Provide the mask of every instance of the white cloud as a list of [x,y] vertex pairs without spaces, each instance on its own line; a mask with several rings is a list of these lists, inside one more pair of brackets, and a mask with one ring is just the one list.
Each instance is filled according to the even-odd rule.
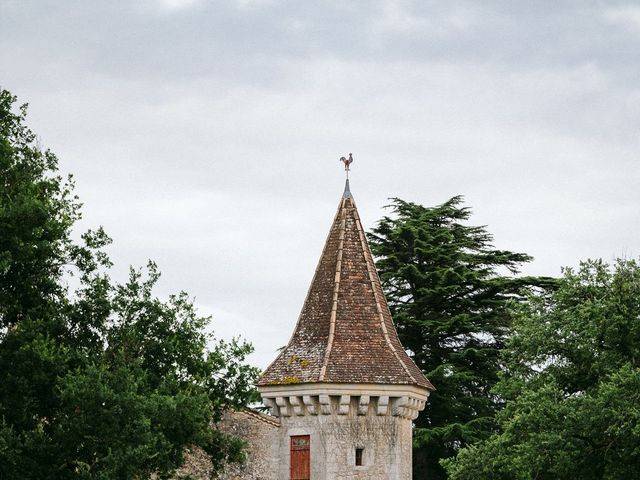
[[458,34],[474,26],[479,20],[477,11],[472,5],[458,6],[441,10],[435,8],[420,15],[416,15],[417,11],[416,2],[405,0],[390,0],[381,2],[381,14],[372,21],[373,35],[397,34],[427,36],[437,35],[437,36]]
[[157,0],[162,7],[171,10],[179,10],[190,7],[202,2],[204,0]]
[[625,5],[621,5],[609,7],[604,10],[604,16],[605,20],[615,25],[623,26],[635,31],[640,32],[640,6],[632,4]]
[[608,258],[619,252],[638,252],[640,191],[639,137],[640,97],[635,59],[640,46],[637,33],[619,25],[637,10],[610,9],[605,23],[601,9],[579,9],[561,2],[552,9],[516,2],[506,8],[469,2],[453,5],[441,2],[309,2],[172,2],[161,7],[172,14],[157,14],[159,2],[142,12],[122,4],[79,1],[65,9],[26,0],[3,11],[0,46],[4,85],[31,104],[30,125],[59,156],[64,170],[75,172],[85,214],[82,228],[103,224],[115,239],[111,252],[116,263],[115,276],[122,279],[129,264],[144,265],[148,257],[157,260],[163,273],[159,288],[162,296],[185,288],[207,312],[214,313],[214,327],[223,337],[242,334],[257,345],[256,362],[264,367],[292,332],[342,188],[343,175],[337,157],[354,151],[352,186],[365,228],[371,228],[391,195],[433,206],[458,193],[467,195],[475,224],[487,224],[500,247],[531,253],[537,258],[527,272],[557,275],[560,267],[591,255]]

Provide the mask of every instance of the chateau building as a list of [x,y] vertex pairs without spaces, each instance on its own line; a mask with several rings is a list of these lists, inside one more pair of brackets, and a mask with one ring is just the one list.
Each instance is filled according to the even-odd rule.
[[423,408],[433,387],[406,353],[398,338],[347,179],[345,189],[291,340],[259,379],[258,387],[264,402],[279,421],[279,427],[271,428],[272,442],[269,448],[274,476],[266,475],[262,478],[301,480],[367,479],[410,480],[412,467],[412,422]]

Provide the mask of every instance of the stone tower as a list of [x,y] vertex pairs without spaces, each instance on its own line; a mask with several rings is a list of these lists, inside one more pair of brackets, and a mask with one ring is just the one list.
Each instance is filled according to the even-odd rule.
[[403,349],[393,323],[347,180],[346,187],[291,340],[261,377],[258,384],[263,400],[281,422],[273,445],[279,462],[277,479],[308,480],[359,479],[410,480],[412,467],[412,421],[424,407],[428,396],[433,387]]

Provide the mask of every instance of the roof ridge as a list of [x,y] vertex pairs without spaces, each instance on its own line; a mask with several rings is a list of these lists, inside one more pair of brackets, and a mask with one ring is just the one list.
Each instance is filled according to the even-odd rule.
[[245,406],[241,411],[248,415],[261,421],[270,424],[274,426],[280,427],[280,422],[278,418],[255,409],[250,407]]
[[[346,229],[346,208],[345,206],[347,197],[343,197],[339,211],[342,217],[340,224],[340,229],[338,251],[335,269],[334,287],[330,320],[329,333],[327,344],[322,366],[319,375],[319,381],[323,381],[325,377],[335,335],[335,328],[338,304],[338,300],[340,285],[342,259],[344,246],[344,241]],[[348,179],[347,181],[347,189],[348,187]]]

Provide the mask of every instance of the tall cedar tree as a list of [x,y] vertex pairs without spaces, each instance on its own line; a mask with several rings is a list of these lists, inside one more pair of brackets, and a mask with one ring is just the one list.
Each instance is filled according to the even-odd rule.
[[243,342],[217,342],[205,331],[208,319],[198,316],[188,296],[182,292],[162,302],[152,294],[159,275],[151,262],[146,276],[134,269],[125,285],[115,284],[105,273],[111,264],[103,249],[111,241],[101,229],[83,234],[80,242],[74,241],[71,232],[80,215],[80,205],[73,193],[73,183],[58,176],[56,155],[40,149],[35,136],[25,125],[26,106],[15,109],[16,99],[7,90],[0,90],[0,476],[3,480],[34,479],[109,479],[168,478],[183,462],[184,446],[197,445],[206,451],[216,467],[225,459],[241,459],[241,442],[209,427],[228,408],[242,405],[251,397],[256,371],[242,361],[252,348]]
[[486,440],[460,451],[457,457],[447,462],[451,478],[457,480],[571,480],[575,479],[600,480],[639,479],[640,474],[640,264],[634,260],[619,260],[612,266],[599,260],[583,262],[578,269],[566,269],[558,289],[550,295],[536,295],[516,309],[513,333],[502,353],[507,368],[496,388],[507,400],[505,408],[497,415],[499,430]]
[[494,415],[502,407],[502,400],[490,391],[497,381],[500,368],[499,353],[510,331],[511,321],[508,303],[521,300],[530,289],[551,285],[552,279],[514,276],[522,264],[532,259],[526,254],[494,249],[491,244],[492,237],[483,226],[469,226],[465,224],[471,214],[470,209],[462,206],[463,198],[457,195],[442,205],[430,208],[396,199],[392,199],[392,217],[384,216],[369,235],[370,243],[401,341],[416,363],[435,386],[425,410],[417,420],[414,438],[414,478],[443,479],[447,476],[439,461],[454,456],[458,449],[487,437],[494,429]]

